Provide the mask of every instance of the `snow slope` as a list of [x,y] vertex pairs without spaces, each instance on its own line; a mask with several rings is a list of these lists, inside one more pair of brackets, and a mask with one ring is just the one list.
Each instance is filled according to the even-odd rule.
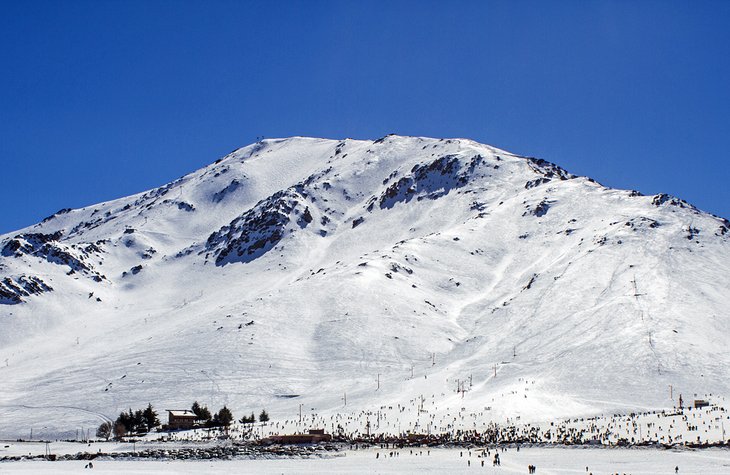
[[150,402],[159,409],[186,408],[196,399],[216,409],[226,403],[237,417],[265,407],[273,418],[294,416],[302,406],[319,412],[340,410],[346,393],[348,410],[408,401],[428,393],[442,409],[492,407],[489,418],[538,420],[671,405],[669,385],[688,400],[696,393],[728,394],[730,316],[726,308],[730,277],[730,223],[671,196],[610,189],[541,160],[523,157],[469,140],[388,136],[376,141],[295,138],[265,140],[234,151],[209,166],[148,192],[80,209],[60,211],[39,224],[0,237],[0,437],[35,434],[66,435]]

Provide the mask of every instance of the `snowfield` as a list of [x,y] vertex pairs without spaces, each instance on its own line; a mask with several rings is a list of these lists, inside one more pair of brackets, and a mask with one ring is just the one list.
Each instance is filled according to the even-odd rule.
[[[729,392],[729,355],[730,222],[700,211],[678,198],[612,189],[543,161],[519,156],[468,140],[389,136],[376,141],[294,138],[265,140],[235,151],[210,165],[154,190],[76,210],[62,210],[36,225],[0,237],[0,438],[74,439],[130,408],[185,409],[198,400],[216,412],[225,403],[237,418],[265,408],[283,430],[294,429],[300,414],[330,431],[354,418],[348,430],[390,433],[478,430],[491,424],[549,424],[554,420],[672,409],[682,393],[686,405],[707,395],[723,414],[708,427],[683,435],[679,441],[724,441],[724,398]],[[642,464],[642,452],[697,461],[698,467],[721,467],[710,453],[625,451],[627,463],[640,473],[668,473]],[[317,461],[301,470],[348,472],[361,453],[341,459]],[[263,471],[289,471],[286,461],[248,461]],[[538,467],[548,467],[548,453],[583,454],[579,451],[551,452],[534,449]],[[598,451],[596,457],[609,468],[612,451]],[[175,466],[160,462],[134,462],[138,468]],[[9,470],[24,470],[37,462],[11,464]],[[572,460],[574,455],[560,456],[553,463]],[[376,412],[389,412],[382,422]]]
[[[535,465],[537,473],[551,475],[629,473],[645,475],[660,475],[673,474],[677,466],[681,475],[730,474],[730,451],[715,449],[698,451],[684,450],[565,448],[546,448],[522,448],[518,453],[514,448],[500,453],[500,467],[492,466],[494,451],[484,458],[477,450],[438,449],[414,449],[413,454],[406,449],[401,450],[398,457],[389,457],[390,450],[366,450],[348,451],[336,457],[305,459],[266,459],[215,461],[135,461],[93,460],[93,473],[167,474],[245,473],[276,474],[301,473],[333,474],[364,473],[389,474],[453,473],[464,474],[526,474],[528,465]],[[44,461],[0,463],[0,473],[16,474],[65,473],[79,473],[88,462],[84,461],[52,462]]]

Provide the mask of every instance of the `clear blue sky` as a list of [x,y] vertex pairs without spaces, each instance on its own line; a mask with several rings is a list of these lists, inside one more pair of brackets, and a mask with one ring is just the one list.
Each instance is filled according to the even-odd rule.
[[166,183],[264,135],[270,137],[305,135],[329,137],[377,138],[388,133],[445,137],[467,137],[518,153],[541,157],[610,186],[675,194],[712,213],[730,218],[730,2],[616,1],[397,2],[349,1],[58,1],[0,0],[0,233],[30,225],[63,207],[79,207],[131,194]]

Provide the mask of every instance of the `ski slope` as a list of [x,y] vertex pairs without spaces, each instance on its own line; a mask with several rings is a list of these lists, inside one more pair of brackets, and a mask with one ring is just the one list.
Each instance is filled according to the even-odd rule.
[[535,421],[674,406],[678,395],[728,394],[730,316],[726,313],[730,279],[730,222],[701,211],[678,198],[612,189],[541,160],[526,158],[468,140],[388,136],[376,141],[303,138],[267,139],[237,150],[202,169],[150,191],[80,209],[62,210],[36,225],[0,237],[0,437],[59,437],[72,437],[78,429],[93,428],[124,410],[153,404],[158,410],[187,408],[197,400],[215,410],[226,404],[237,417],[266,408],[274,420],[294,417],[301,409],[321,413],[358,410],[369,410],[428,397],[444,414],[457,408],[472,412],[491,407],[485,419]]

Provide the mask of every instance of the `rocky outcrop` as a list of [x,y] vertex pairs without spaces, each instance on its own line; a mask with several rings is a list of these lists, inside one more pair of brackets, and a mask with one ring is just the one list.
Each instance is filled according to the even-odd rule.
[[[372,211],[376,202],[381,209],[392,208],[396,203],[410,202],[414,197],[418,200],[427,199],[436,199],[447,194],[453,189],[465,186],[476,169],[484,163],[484,158],[478,154],[464,162],[458,155],[445,155],[427,164],[419,164],[414,166],[409,173],[392,183],[382,192],[380,196],[371,198],[367,211]],[[384,183],[398,175],[394,173]]]
[[53,288],[38,277],[22,275],[18,277],[6,277],[0,281],[0,304],[17,304],[25,302],[24,297],[28,297],[32,295],[38,295],[47,292],[53,291]]
[[300,228],[305,228],[312,222],[313,218],[310,209],[305,203],[306,199],[296,186],[286,190],[278,192],[257,204],[252,208],[217,231],[210,235],[204,247],[204,252],[215,254],[216,265],[223,265],[234,262],[248,262],[261,256],[274,247],[285,235],[289,226],[294,224]]
[[96,281],[102,281],[105,277],[97,272],[89,262],[91,254],[97,254],[102,252],[98,245],[93,243],[85,243],[77,245],[67,245],[59,241],[62,236],[62,232],[58,231],[52,234],[34,233],[26,233],[17,235],[7,241],[0,251],[0,256],[12,258],[22,258],[26,256],[42,259],[50,263],[69,267],[71,273],[81,272]]

